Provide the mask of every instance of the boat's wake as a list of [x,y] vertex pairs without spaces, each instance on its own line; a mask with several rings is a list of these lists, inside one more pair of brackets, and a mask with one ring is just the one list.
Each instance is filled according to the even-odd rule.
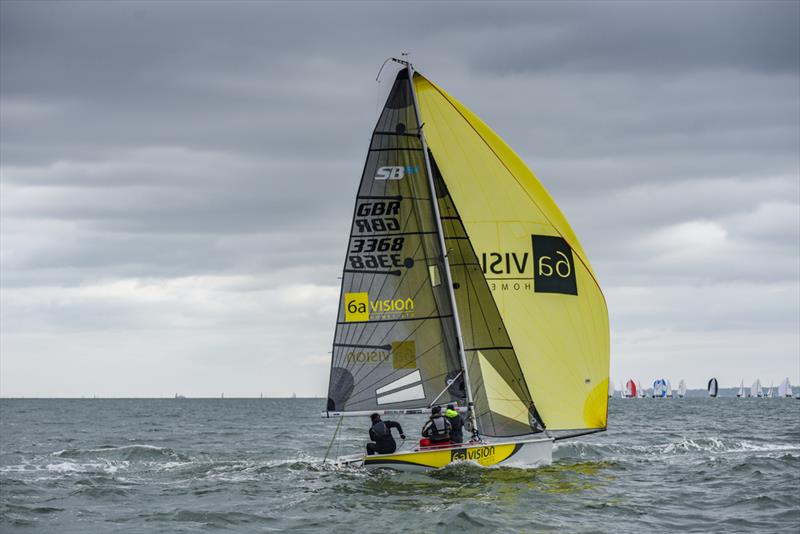
[[710,456],[724,454],[743,454],[759,456],[767,456],[787,454],[800,457],[800,444],[781,444],[715,437],[704,437],[700,438],[685,438],[678,441],[640,445],[613,443],[598,441],[591,442],[577,441],[557,443],[554,449],[554,459],[562,460],[581,459],[615,459],[637,457],[658,457],[665,458],[695,455]]

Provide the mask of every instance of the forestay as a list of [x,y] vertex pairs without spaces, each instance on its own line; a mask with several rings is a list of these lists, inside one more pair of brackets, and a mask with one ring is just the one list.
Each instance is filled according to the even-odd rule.
[[468,367],[468,375],[472,388],[478,425],[482,434],[489,436],[506,437],[528,434],[542,430],[527,384],[518,360],[517,352],[513,346],[474,249],[469,239],[462,221],[438,167],[436,158],[431,153],[430,158],[452,279]]

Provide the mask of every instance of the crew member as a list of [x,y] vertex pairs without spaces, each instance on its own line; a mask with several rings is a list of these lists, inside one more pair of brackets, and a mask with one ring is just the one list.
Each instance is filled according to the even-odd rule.
[[391,433],[391,428],[397,428],[401,439],[405,439],[405,435],[399,423],[392,421],[382,421],[379,414],[373,413],[371,417],[372,426],[369,430],[369,437],[373,442],[367,443],[366,448],[368,455],[379,454],[387,454],[395,452],[396,448],[396,443]]
[[421,446],[441,445],[450,443],[451,423],[442,415],[440,406],[433,406],[430,417],[423,427],[422,431],[422,435],[424,439],[420,441]]
[[445,417],[451,426],[450,437],[451,441],[455,443],[463,443],[463,433],[464,421],[460,414],[455,408],[453,404],[449,404],[445,412]]

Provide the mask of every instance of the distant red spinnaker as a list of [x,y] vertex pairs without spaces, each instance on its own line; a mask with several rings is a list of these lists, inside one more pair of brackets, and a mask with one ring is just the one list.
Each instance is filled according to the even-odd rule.
[[637,397],[637,390],[636,383],[631,379],[629,379],[626,384],[625,393],[627,397],[633,397],[633,398]]

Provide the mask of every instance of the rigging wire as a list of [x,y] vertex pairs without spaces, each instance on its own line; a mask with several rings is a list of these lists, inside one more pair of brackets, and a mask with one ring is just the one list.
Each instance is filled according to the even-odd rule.
[[323,465],[327,461],[331,448],[338,433],[342,424],[344,418],[340,417],[331,440],[328,446],[323,460]]

